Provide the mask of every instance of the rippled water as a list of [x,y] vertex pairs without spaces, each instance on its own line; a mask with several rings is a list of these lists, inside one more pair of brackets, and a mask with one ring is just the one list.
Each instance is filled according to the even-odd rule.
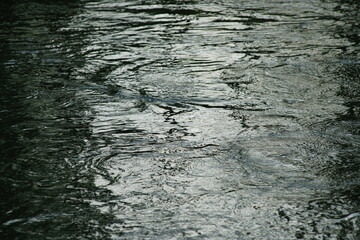
[[219,1],[178,0],[120,1],[112,0],[62,1],[26,0],[12,1],[0,2],[0,146],[1,150],[0,179],[0,239],[352,239],[360,239],[360,48],[360,6],[357,1],[335,0],[254,1],[236,0]]

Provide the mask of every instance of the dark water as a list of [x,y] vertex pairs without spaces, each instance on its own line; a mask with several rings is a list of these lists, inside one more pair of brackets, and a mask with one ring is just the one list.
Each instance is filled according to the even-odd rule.
[[360,5],[358,1],[332,0],[257,1],[231,0],[224,1],[168,0],[136,1],[98,0],[81,1],[9,0],[0,2],[0,161],[0,239],[277,239],[360,239]]

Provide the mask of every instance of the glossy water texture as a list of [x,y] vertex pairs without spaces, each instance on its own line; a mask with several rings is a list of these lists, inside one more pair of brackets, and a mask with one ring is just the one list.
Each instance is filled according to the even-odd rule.
[[360,239],[360,28],[360,6],[358,1],[332,0],[255,1],[241,0],[151,0],[145,1],[91,0],[83,1],[7,0],[0,3],[0,161],[0,239],[285,239]]

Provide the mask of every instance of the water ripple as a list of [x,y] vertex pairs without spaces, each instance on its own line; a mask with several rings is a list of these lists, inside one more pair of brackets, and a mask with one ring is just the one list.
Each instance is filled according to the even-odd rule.
[[98,1],[86,0],[69,3],[34,1],[11,3],[9,13],[0,10],[0,73],[5,82],[0,90],[1,148],[4,156],[1,162],[1,189],[7,197],[0,201],[0,208],[5,214],[1,219],[0,234],[9,239],[29,237],[59,239],[59,234],[65,238],[118,239],[357,239],[359,235],[359,88],[359,64],[357,32],[358,3],[337,0],[323,1],[207,1],[116,1],[112,0]]

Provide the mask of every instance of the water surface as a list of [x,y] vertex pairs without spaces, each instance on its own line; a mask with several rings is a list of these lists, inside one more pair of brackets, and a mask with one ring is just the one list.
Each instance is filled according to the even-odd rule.
[[0,121],[1,131],[0,200],[1,220],[0,235],[2,239],[348,239],[360,239],[360,117],[359,4],[355,1],[328,0],[288,1],[197,1],[187,0],[118,1],[112,0],[62,1],[5,1],[0,9]]

